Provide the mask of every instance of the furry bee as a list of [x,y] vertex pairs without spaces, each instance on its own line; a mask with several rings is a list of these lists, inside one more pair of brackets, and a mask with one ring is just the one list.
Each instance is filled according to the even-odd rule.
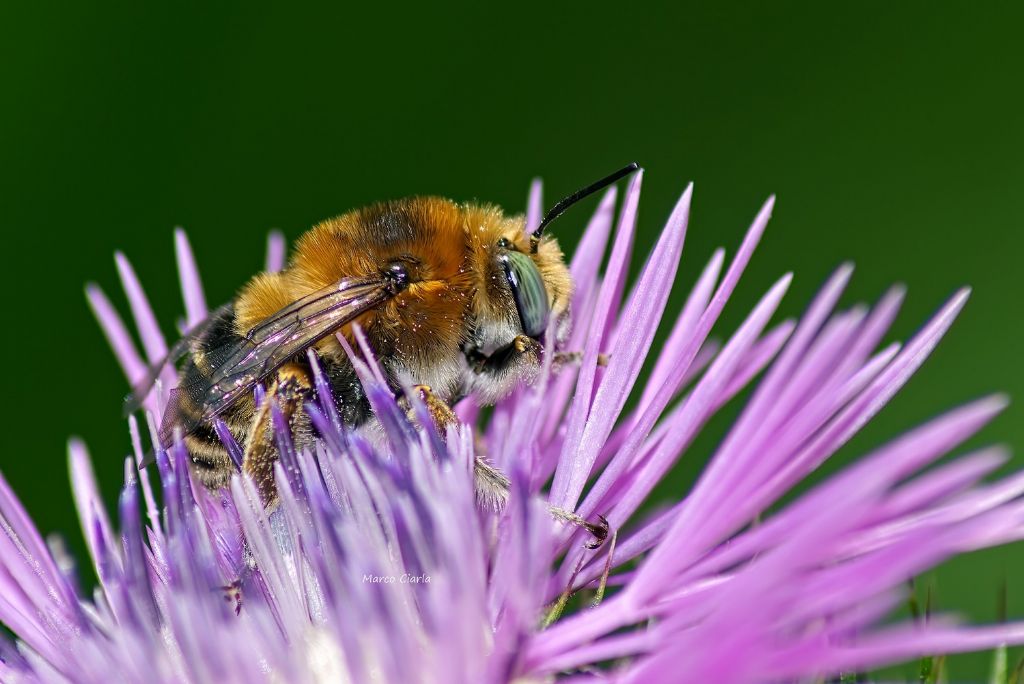
[[[268,400],[257,407],[253,391],[261,382],[288,422],[297,448],[311,445],[317,436],[303,405],[316,394],[306,350],[314,350],[345,425],[355,428],[373,423],[374,414],[337,333],[354,343],[353,325],[361,326],[392,390],[401,398],[403,382],[417,386],[441,432],[455,417],[449,406],[471,394],[484,404],[494,403],[537,375],[548,329],[565,331],[573,282],[557,240],[544,232],[548,224],[577,201],[617,181],[639,167],[632,164],[562,200],[547,213],[536,230],[527,237],[522,216],[506,216],[498,207],[421,196],[377,204],[322,222],[300,237],[284,271],[259,273],[242,288],[234,301],[218,309],[196,330],[185,336],[128,399],[131,410],[146,396],[161,365],[185,359],[160,428],[159,439],[165,446],[180,430],[190,457],[192,473],[210,489],[226,486],[236,468],[213,425],[220,418],[244,450],[243,468],[254,480],[266,505],[273,505],[276,495],[273,466],[278,457]],[[480,458],[476,468],[479,497],[500,505],[507,495],[508,480]]]

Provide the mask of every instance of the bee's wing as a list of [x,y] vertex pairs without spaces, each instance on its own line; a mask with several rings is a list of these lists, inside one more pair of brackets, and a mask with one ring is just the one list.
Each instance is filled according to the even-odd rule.
[[149,366],[146,375],[134,385],[130,394],[125,397],[123,407],[125,417],[141,408],[143,402],[149,394],[164,368],[177,362],[190,352],[192,344],[201,337],[210,327],[214,323],[232,308],[232,303],[229,302],[209,313],[205,319],[190,329],[172,346],[161,360]]
[[[365,278],[347,278],[298,300],[274,314],[241,337],[206,352],[205,358],[215,370],[209,376],[187,380],[175,390],[161,426],[159,437],[162,444],[169,444],[176,426],[188,435],[198,426],[214,419],[290,359],[367,311],[380,305],[397,294],[394,282],[382,275]],[[188,410],[182,410],[183,401],[189,404]]]

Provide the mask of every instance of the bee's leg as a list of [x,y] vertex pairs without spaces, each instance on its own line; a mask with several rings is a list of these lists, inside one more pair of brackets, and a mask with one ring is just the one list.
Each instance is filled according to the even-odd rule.
[[243,603],[242,584],[241,579],[237,579],[229,583],[218,588],[224,592],[224,598],[226,602],[232,605],[236,616],[240,615]]
[[510,495],[511,483],[507,476],[499,469],[493,466],[483,457],[478,455],[475,459],[474,468],[476,499],[479,506],[495,511],[500,511],[507,505]]
[[[574,352],[558,352],[554,354],[553,365],[557,368],[565,365],[581,363],[583,358],[583,351],[576,351]],[[600,352],[597,357],[597,365],[601,367],[606,367],[609,362],[609,355]]]
[[[510,481],[501,471],[488,464],[484,459],[477,457],[475,470],[477,502],[482,505],[487,504],[494,510],[501,510],[507,504],[510,494]],[[592,539],[585,543],[586,548],[592,550],[600,548],[610,536],[610,527],[607,519],[601,515],[597,516],[599,522],[593,523],[570,511],[558,507],[548,506],[548,512],[555,519],[584,529],[592,535]]]
[[[542,627],[546,627],[560,618],[569,600],[577,591],[576,582],[587,556],[584,554],[580,554],[578,561],[563,591],[555,602],[551,605],[542,621]],[[610,539],[603,570],[594,596],[590,605],[594,607],[600,604],[604,597],[607,587],[608,578],[612,567],[616,542],[616,534],[612,533]],[[587,548],[594,549],[601,545],[607,537],[607,520],[601,517],[601,521],[605,526],[605,536],[598,544],[588,544]]]
[[609,537],[610,527],[608,520],[603,515],[597,514],[598,522],[593,523],[570,511],[555,507],[549,507],[550,514],[557,519],[587,530],[594,538],[584,545],[589,549],[599,549]]
[[[477,454],[474,466],[477,504],[492,510],[501,510],[508,501],[510,486],[509,480],[500,470],[489,464],[483,456]],[[458,418],[450,406],[435,395],[428,385],[416,385],[412,389],[417,392],[424,403],[442,439],[446,436],[448,426],[458,424]],[[415,418],[406,398],[402,397],[398,402],[407,412],[411,421]]]
[[[494,467],[478,454],[475,463],[475,472],[476,494],[478,504],[496,511],[503,509],[509,500],[511,483],[506,475],[499,469]],[[557,507],[549,506],[548,510],[554,519],[586,529],[594,538],[585,544],[588,549],[599,549],[609,536],[609,524],[605,516],[598,515],[599,523],[591,523],[575,513]]]
[[[434,394],[430,386],[421,384],[413,386],[413,390],[417,393],[427,409],[441,437],[445,437],[447,433],[447,426],[458,424],[458,419],[454,411],[449,405]],[[406,409],[410,419],[414,419],[412,408],[403,396],[399,401],[400,406]]]
[[[525,335],[519,335],[510,343],[487,356],[476,350],[467,351],[467,357],[476,373],[485,374],[500,374],[523,354],[530,353],[539,354],[542,348],[539,342]],[[492,502],[492,508],[499,509],[508,501],[510,483],[505,475],[478,456],[476,465],[477,487],[477,499]],[[586,529],[594,538],[585,545],[591,549],[598,549],[609,536],[609,525],[606,519],[599,515],[597,524],[590,522],[570,511],[555,507],[549,507],[549,511],[554,518]],[[569,361],[581,358],[583,354],[569,354]],[[602,357],[607,364],[607,356],[601,355],[597,361],[602,365]],[[555,356],[554,362],[559,364],[559,355]]]
[[267,398],[255,413],[246,442],[243,464],[244,471],[254,480],[264,505],[269,507],[276,503],[277,493],[274,477],[274,465],[279,457],[271,413],[272,402],[276,403],[289,425],[293,442],[297,449],[302,448],[306,439],[312,435],[311,422],[302,407],[313,394],[313,382],[308,370],[299,364],[290,363],[284,365],[276,372],[267,392]]
[[[507,476],[500,470],[489,464],[484,458],[477,456],[475,463],[476,498],[479,505],[498,511],[502,510],[508,502],[510,494],[510,482]],[[575,513],[557,507],[549,506],[548,510],[553,518],[585,529],[594,537],[584,545],[591,550],[600,548],[608,538],[610,533],[609,523],[604,516],[597,515],[599,522],[591,523]]]

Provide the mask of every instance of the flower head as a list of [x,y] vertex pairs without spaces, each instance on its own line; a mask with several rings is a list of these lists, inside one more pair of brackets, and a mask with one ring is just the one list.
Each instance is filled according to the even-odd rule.
[[[307,408],[321,436],[314,452],[292,448],[283,429],[277,474],[281,504],[268,514],[249,480],[238,475],[227,490],[212,493],[191,480],[183,447],[158,452],[157,473],[136,468],[143,454],[140,424],[129,421],[135,456],[127,461],[116,527],[104,512],[84,444],[72,439],[69,460],[79,514],[100,584],[90,598],[80,592],[62,554],[48,547],[5,482],[0,478],[0,618],[18,640],[0,644],[0,678],[4,681],[165,681],[481,682],[574,680],[728,682],[799,680],[870,668],[927,654],[1024,642],[1024,624],[969,628],[935,616],[926,624],[884,624],[907,579],[958,553],[1019,539],[1024,531],[1024,478],[1020,474],[989,484],[982,479],[1007,460],[1001,449],[986,449],[934,466],[1003,408],[1000,396],[973,401],[905,434],[786,504],[779,501],[863,427],[923,363],[967,300],[961,290],[906,344],[878,348],[904,296],[894,288],[872,306],[834,309],[853,269],[845,265],[827,282],[799,321],[770,322],[791,280],[786,274],[769,289],[730,338],[720,345],[709,337],[768,223],[774,201],[767,201],[727,267],[724,251],[715,251],[679,313],[670,315],[668,341],[651,357],[655,332],[663,320],[688,224],[691,188],[685,190],[633,287],[626,288],[641,182],[636,175],[615,221],[615,191],[605,194],[572,259],[574,323],[565,349],[582,351],[579,364],[544,368],[539,380],[497,405],[484,421],[471,401],[457,407],[463,423],[445,436],[411,428],[365,346],[352,359],[386,434],[381,444],[344,429],[329,400]],[[88,288],[91,303],[129,381],[136,382],[168,349],[128,259],[117,262],[144,350],[144,357],[101,290]],[[755,390],[691,490],[652,514],[644,504],[712,416],[759,375]],[[511,499],[501,511],[480,510],[475,501],[472,463],[481,450],[512,479]],[[207,308],[188,241],[179,230],[176,245],[188,327],[204,318]],[[584,531],[552,519],[548,506],[607,518],[613,535],[594,550]],[[147,405],[151,434],[174,378],[169,371]],[[533,185],[526,230],[539,222],[540,185]],[[281,268],[284,243],[271,238],[267,268]],[[654,366],[643,384],[637,382],[649,358]]]

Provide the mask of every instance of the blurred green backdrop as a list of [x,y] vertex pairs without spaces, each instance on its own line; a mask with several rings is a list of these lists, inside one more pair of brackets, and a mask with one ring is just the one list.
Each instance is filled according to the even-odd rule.
[[[0,114],[0,214],[4,243],[6,403],[1,467],[44,531],[64,531],[81,552],[65,470],[65,440],[74,433],[88,441],[109,500],[115,500],[129,439],[119,411],[126,386],[83,299],[82,285],[96,280],[126,314],[111,255],[118,248],[130,256],[169,335],[182,309],[174,273],[171,227],[183,224],[193,241],[211,305],[226,300],[262,263],[266,230],[278,226],[292,239],[312,223],[366,202],[416,193],[487,199],[519,211],[531,176],[541,175],[551,200],[634,158],[647,168],[637,260],[643,256],[687,180],[697,184],[680,283],[689,283],[715,246],[734,247],[766,195],[779,194],[775,219],[721,327],[727,333],[774,278],[792,268],[797,276],[783,313],[796,315],[835,265],[851,258],[859,267],[846,301],[874,299],[893,281],[906,281],[911,294],[894,333],[904,338],[961,283],[976,286],[972,302],[938,352],[909,386],[843,454],[849,458],[950,406],[997,389],[1024,398],[1024,359],[1020,356],[1024,192],[1023,4],[856,3],[843,6],[776,2],[715,7],[675,2],[669,10],[588,3],[518,4],[501,14],[473,6],[369,8],[370,2],[302,10],[224,2],[192,12],[177,4],[5,3],[0,12],[0,55],[4,101]],[[1011,614],[1024,618],[1024,545],[961,558],[935,575],[939,607],[965,609],[976,619],[994,619],[998,583],[1008,577]],[[1018,402],[981,439],[1024,446],[1024,415]],[[715,445],[713,430],[686,458],[673,486],[676,497]],[[579,209],[558,224],[570,250],[590,209]],[[955,660],[961,676],[979,676],[986,662],[978,657]]]

